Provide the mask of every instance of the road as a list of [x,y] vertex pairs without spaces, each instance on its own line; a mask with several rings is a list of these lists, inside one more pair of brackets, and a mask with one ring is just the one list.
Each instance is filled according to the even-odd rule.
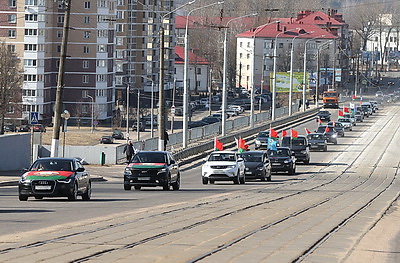
[[[250,181],[243,185],[235,185],[230,182],[218,182],[214,185],[202,185],[200,175],[202,160],[182,166],[182,190],[166,192],[159,188],[145,188],[140,191],[124,191],[122,181],[123,166],[101,167],[89,167],[91,174],[104,175],[107,181],[93,183],[93,201],[68,202],[64,199],[48,199],[19,202],[16,187],[2,187],[0,203],[1,222],[0,229],[0,262],[221,262],[400,262],[400,251],[380,253],[377,261],[358,261],[360,257],[355,256],[363,239],[384,216],[390,206],[398,197],[400,189],[398,171],[400,158],[396,154],[400,145],[400,107],[391,104],[359,124],[335,145],[329,144],[327,152],[312,152],[310,165],[297,165],[297,175],[273,174],[271,182]],[[293,128],[304,135],[304,127],[315,131],[317,123],[312,121]]]

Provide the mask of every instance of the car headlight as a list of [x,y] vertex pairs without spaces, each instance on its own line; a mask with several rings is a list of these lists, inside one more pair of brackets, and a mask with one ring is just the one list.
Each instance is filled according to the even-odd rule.
[[246,171],[250,170],[247,166],[245,169]]
[[23,177],[22,176],[19,180],[19,183],[29,183],[32,181],[28,179],[27,179]]
[[158,173],[166,173],[167,172],[167,168],[163,168],[159,170]]
[[258,168],[257,166],[257,170],[262,171],[263,170],[263,166],[259,166]]
[[130,172],[132,170],[128,167],[127,168],[126,166],[124,171],[126,172]]
[[256,139],[255,142],[255,144],[260,144],[261,143],[260,140]]
[[337,134],[333,134],[332,137],[335,138],[337,137]]
[[71,178],[69,176],[68,178],[60,179],[57,180],[57,182],[62,183],[69,184],[71,182]]
[[307,150],[302,150],[301,152],[302,154],[306,154],[307,152]]
[[237,167],[234,165],[227,165],[227,168],[230,169]]
[[291,160],[284,160],[284,163],[287,164],[291,162]]

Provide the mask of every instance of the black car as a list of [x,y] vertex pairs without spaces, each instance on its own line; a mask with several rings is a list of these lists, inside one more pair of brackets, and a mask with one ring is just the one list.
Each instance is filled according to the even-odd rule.
[[[144,121],[139,121],[139,131],[145,131],[145,125]],[[137,123],[136,119],[133,123],[132,128],[133,131],[137,131]]]
[[328,123],[331,119],[331,113],[329,111],[325,110],[320,110],[322,111],[319,111],[317,115],[317,119],[320,119],[322,121],[328,121]]
[[327,140],[327,142],[334,143],[332,144],[337,144],[337,139],[338,135],[333,126],[331,125],[320,125],[316,131],[314,132],[319,133],[321,133],[325,135]]
[[328,122],[327,126],[333,126],[335,131],[337,132],[338,136],[343,137],[345,136],[345,129],[344,125],[340,122]]
[[190,129],[194,128],[201,127],[208,125],[209,123],[202,121],[192,121],[194,122],[190,122],[188,125],[189,130]]
[[326,136],[322,133],[311,133],[307,135],[307,137],[310,147],[310,151],[314,151],[318,150],[327,151],[327,141]]
[[209,117],[204,117],[202,120],[202,121],[207,123],[210,124],[221,122],[221,119],[220,118],[208,116]]
[[18,130],[20,132],[30,132],[31,128],[30,129],[30,125],[21,125]]
[[267,151],[270,162],[272,172],[287,172],[291,175],[295,174],[296,170],[296,160],[294,154],[288,147],[277,147],[276,150],[269,149],[268,151]]
[[179,167],[172,155],[168,152],[162,151],[139,151],[134,155],[129,163],[126,167],[124,173],[124,189],[128,191],[133,185],[136,190],[140,190],[143,187],[151,187],[162,186],[164,191],[168,191],[172,185],[173,190],[179,190],[180,186],[180,172]]
[[290,148],[295,155],[296,159],[296,161],[300,161],[306,164],[309,164],[310,160],[309,144],[306,136],[299,135],[298,138],[287,137],[283,137],[282,140],[281,146]]
[[103,144],[113,144],[114,140],[115,139],[111,136],[105,135],[107,136],[102,136],[100,140],[100,143]]
[[16,128],[15,125],[11,124],[7,124],[2,127],[4,127],[4,131],[7,132],[16,132]]
[[245,172],[246,180],[249,179],[259,179],[262,181],[271,181],[271,170],[267,153],[264,151],[247,151],[240,154],[244,161],[245,167]]
[[114,139],[124,139],[124,135],[122,131],[118,130],[114,130],[112,136]]
[[81,195],[83,200],[91,200],[91,180],[89,174],[77,159],[71,158],[40,158],[34,162],[31,166],[22,176],[19,181],[19,201],[27,201],[29,196],[33,196],[37,199],[41,199],[44,197],[68,197],[68,199],[72,201],[77,200],[78,195]]
[[[261,149],[267,149],[268,147],[268,140],[270,136],[270,130],[266,130],[268,131],[260,131],[255,139],[255,148],[256,150]],[[278,140],[278,139],[279,138],[275,139]],[[278,144],[279,146],[279,143]]]

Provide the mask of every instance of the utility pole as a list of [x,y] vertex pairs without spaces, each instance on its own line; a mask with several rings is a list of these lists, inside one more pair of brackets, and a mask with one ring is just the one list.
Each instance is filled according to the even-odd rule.
[[[160,58],[159,65],[160,69],[159,76],[159,98],[158,105],[159,103],[158,122],[158,148],[159,152],[164,150],[165,130],[165,110],[164,89],[164,35],[164,28],[162,24],[161,23],[160,32]],[[163,23],[163,21],[160,22]]]
[[53,119],[53,131],[51,149],[51,157],[58,157],[61,119],[62,107],[62,99],[64,84],[65,62],[67,52],[67,48],[69,27],[70,14],[71,4],[71,0],[64,0],[63,2],[65,9],[63,29],[62,43],[61,47],[59,69],[57,83],[56,97],[54,114]]

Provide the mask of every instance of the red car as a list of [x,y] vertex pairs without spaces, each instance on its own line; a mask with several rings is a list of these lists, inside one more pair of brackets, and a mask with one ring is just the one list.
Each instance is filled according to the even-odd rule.
[[33,132],[46,132],[46,129],[44,125],[40,124],[36,124],[32,126]]

